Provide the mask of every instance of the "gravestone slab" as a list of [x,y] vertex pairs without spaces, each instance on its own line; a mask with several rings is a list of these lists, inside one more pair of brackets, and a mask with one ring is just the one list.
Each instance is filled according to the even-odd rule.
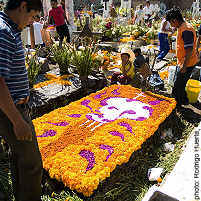
[[[42,88],[31,89],[30,94],[30,98],[29,105],[31,109],[31,114],[32,118],[35,118],[53,110],[59,107],[61,107],[68,104],[73,101],[78,100],[82,97],[88,95],[85,93],[94,92],[101,89],[106,86],[107,82],[106,83],[106,79],[103,74],[97,72],[93,72],[88,78],[89,85],[88,87],[88,91],[83,91],[79,77],[77,74],[73,74],[73,76],[69,78],[69,81],[73,84],[71,85],[64,85],[56,84],[56,83],[41,87]],[[39,75],[37,83],[43,82],[47,80],[44,75]],[[55,69],[48,72],[52,74],[59,75],[59,69]]]
[[149,201],[180,201],[163,193],[159,191],[155,191],[151,198],[150,197]]

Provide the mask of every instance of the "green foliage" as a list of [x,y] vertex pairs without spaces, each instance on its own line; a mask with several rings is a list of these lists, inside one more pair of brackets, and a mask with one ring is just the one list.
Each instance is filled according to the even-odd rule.
[[3,193],[3,194],[7,200],[12,200],[13,198],[13,190],[12,186],[11,175],[9,169],[9,162],[8,164],[9,159],[6,157],[4,153],[0,153],[0,168],[1,166],[0,171],[0,192]]
[[51,52],[51,56],[53,57],[53,61],[57,63],[59,65],[60,73],[61,75],[68,74],[69,74],[69,68],[71,56],[71,52],[68,45],[66,44],[68,43],[64,43],[61,49],[58,45],[54,44],[51,48],[50,50]]
[[39,63],[39,62],[37,54],[30,56],[26,56],[26,65],[28,69],[28,75],[30,87],[33,87],[33,85],[36,81],[38,75],[41,68],[41,65],[43,64]]
[[86,76],[90,75],[91,72],[93,68],[94,68],[92,54],[93,56],[93,51],[91,47],[87,46],[79,48],[79,50],[77,50],[75,46],[71,49],[72,53],[72,64],[75,65],[80,76]]
[[78,197],[75,193],[70,193],[66,191],[62,191],[61,193],[57,193],[53,192],[51,196],[42,196],[42,201],[83,201],[82,199]]

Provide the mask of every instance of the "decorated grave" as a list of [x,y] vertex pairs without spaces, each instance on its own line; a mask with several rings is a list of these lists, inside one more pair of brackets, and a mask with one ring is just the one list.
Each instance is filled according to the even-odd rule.
[[36,131],[40,150],[42,155],[43,165],[45,169],[49,172],[50,177],[62,182],[71,189],[82,193],[86,196],[90,196],[97,187],[101,181],[110,176],[110,174],[117,166],[127,162],[134,151],[138,150],[145,141],[157,130],[159,126],[169,115],[175,107],[177,102],[173,99],[162,96],[153,94],[150,91],[145,93],[140,90],[127,85],[112,85],[79,100],[71,103],[67,106],[57,109],[34,120],[33,121]]
[[[61,107],[71,102],[79,99],[83,97],[86,93],[82,88],[80,80],[78,74],[72,73],[68,75],[60,75],[59,67],[50,71],[45,74],[41,74],[39,75],[36,83],[31,91],[30,101],[29,102],[31,110],[31,114],[33,118],[35,118],[55,109],[55,107]],[[106,84],[106,79],[101,73],[93,72],[92,75],[88,76],[89,82],[89,90],[93,92],[103,88]]]

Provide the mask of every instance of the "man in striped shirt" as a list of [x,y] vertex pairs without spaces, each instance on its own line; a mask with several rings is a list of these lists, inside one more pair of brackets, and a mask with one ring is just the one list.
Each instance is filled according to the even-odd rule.
[[0,12],[0,93],[0,135],[6,140],[10,147],[12,152],[11,165],[11,169],[15,201],[40,201],[41,189],[42,166],[42,162],[33,125],[29,113],[27,104],[29,97],[29,84],[27,72],[25,66],[24,50],[22,45],[21,36],[21,32],[28,24],[31,19],[37,15],[42,8],[41,0],[8,0],[4,12]]

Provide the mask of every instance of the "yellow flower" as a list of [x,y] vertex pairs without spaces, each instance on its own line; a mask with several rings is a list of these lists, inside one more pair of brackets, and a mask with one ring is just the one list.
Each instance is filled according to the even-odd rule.
[[[36,131],[39,146],[43,162],[43,166],[49,173],[51,177],[63,182],[68,187],[81,193],[86,196],[90,196],[98,186],[99,182],[110,176],[110,174],[117,166],[127,162],[133,152],[141,148],[141,146],[150,136],[154,134],[161,122],[163,122],[176,106],[176,100],[149,92],[145,93],[128,85],[112,85],[72,103],[62,108],[57,109],[34,120],[33,121]],[[139,121],[127,118],[121,118],[105,123],[93,120],[92,116],[95,114],[94,118],[103,118],[104,114],[100,113],[107,102],[108,98],[115,100],[115,98],[127,98],[128,103],[138,95],[137,101],[146,105],[149,112],[149,118],[139,120]],[[113,106],[109,107],[112,111]],[[140,93],[144,96],[139,96]]]

